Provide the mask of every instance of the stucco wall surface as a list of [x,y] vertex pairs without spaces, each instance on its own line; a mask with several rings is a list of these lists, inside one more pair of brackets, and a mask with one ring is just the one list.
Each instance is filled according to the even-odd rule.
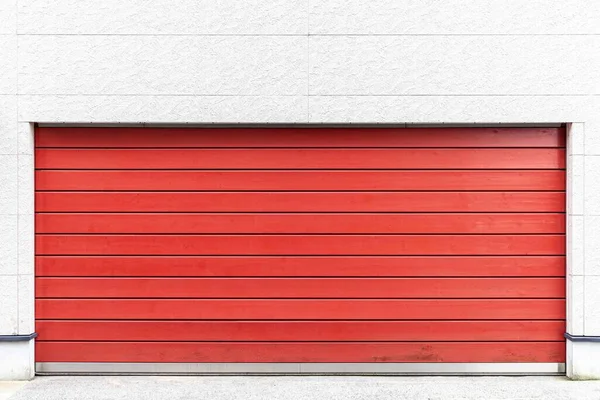
[[600,115],[600,1],[580,0],[490,0],[127,0],[0,0],[0,305],[0,334],[30,334],[33,329],[34,228],[32,123],[432,123],[572,123],[569,136],[568,209],[568,331],[574,335],[600,336]]

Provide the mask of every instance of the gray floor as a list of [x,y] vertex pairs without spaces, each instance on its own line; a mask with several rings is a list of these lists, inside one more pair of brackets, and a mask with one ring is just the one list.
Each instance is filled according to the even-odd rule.
[[18,381],[0,381],[0,400],[6,400],[25,385],[29,383],[26,382]]
[[32,400],[113,399],[142,400],[165,399],[173,400],[184,399],[234,400],[271,399],[291,400],[310,399],[395,399],[545,399],[600,399],[600,381],[573,382],[561,377],[127,377],[114,377],[38,377],[17,391],[9,400]]

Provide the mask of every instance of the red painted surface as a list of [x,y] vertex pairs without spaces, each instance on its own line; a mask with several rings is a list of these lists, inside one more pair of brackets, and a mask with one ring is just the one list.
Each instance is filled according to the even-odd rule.
[[565,347],[562,341],[546,342],[533,342],[382,342],[378,343],[352,342],[339,343],[335,342],[318,343],[304,342],[285,343],[233,342],[40,342],[36,342],[36,357],[39,362],[53,361],[58,362],[416,362],[563,362],[565,357]]
[[560,320],[564,322],[565,314],[565,299],[470,299],[400,300],[388,299],[380,300],[338,299],[327,300],[303,299],[275,299],[271,300],[251,299],[238,300],[232,299],[206,300],[192,299],[39,299],[35,302],[37,319],[96,319],[137,320],[141,319],[166,320],[191,319],[196,320],[212,319],[233,320],[426,320]]
[[345,170],[309,171],[253,171],[200,171],[196,170],[168,171],[86,170],[42,170],[36,172],[37,190],[102,191],[144,190],[203,191],[228,190],[237,191],[254,190],[277,191],[334,191],[429,190],[435,191],[450,190],[465,190],[469,191],[490,190],[502,191],[535,190],[555,191],[564,189],[565,181],[565,174],[563,170],[472,170],[468,171],[458,170],[430,171],[426,170],[412,171],[349,171]]
[[76,321],[44,320],[37,323],[37,332],[44,341],[68,340],[79,341],[161,341],[168,337],[171,341],[437,341],[561,341],[565,330],[562,321]]
[[81,128],[39,127],[36,132],[36,147],[93,148],[149,148],[153,147],[182,148],[192,147],[243,148],[270,147],[275,148],[320,147],[350,148],[373,147],[404,147],[451,148],[461,147],[474,148],[501,147],[537,147],[544,148],[564,147],[566,142],[563,128],[414,128],[410,129],[400,128],[247,128],[182,129],[168,128]]
[[36,253],[42,255],[213,255],[466,255],[564,255],[565,239],[564,235],[352,235],[348,236],[344,235],[49,235],[42,234],[36,236]]
[[349,214],[345,213],[331,214],[299,214],[295,213],[279,214],[222,214],[200,214],[178,213],[152,214],[142,213],[126,214],[120,213],[98,214],[57,213],[55,214],[37,214],[36,221],[37,233],[65,233],[78,234],[83,233],[98,234],[102,233],[186,234],[236,233],[293,234],[309,233],[324,234],[362,234],[366,233],[381,234],[439,233],[452,234],[462,234],[493,233],[500,234],[543,233],[565,234],[565,215],[560,213],[515,214],[511,213],[485,214],[464,213],[458,214]]
[[69,169],[142,169],[299,169],[309,169],[313,170],[326,169],[550,169],[565,168],[564,149],[538,149],[458,149],[269,149],[228,149],[214,150],[192,149],[137,149],[133,150],[113,149],[40,149],[36,151],[36,168]]
[[565,283],[563,278],[367,278],[253,278],[80,278],[41,278],[37,279],[36,294],[38,298],[284,298],[559,298],[564,297]]
[[563,128],[380,129],[330,128],[302,129],[38,128],[36,135],[36,271],[37,361],[74,362],[564,362],[565,275],[565,136]]
[[81,192],[67,191],[65,192],[36,192],[36,208],[38,212],[446,212],[556,212],[565,213],[565,191],[547,192],[353,192],[98,192]]
[[267,277],[322,276],[339,277],[364,276],[369,277],[386,276],[409,277],[413,276],[434,277],[451,276],[480,277],[545,277],[563,277],[565,273],[565,256],[396,256],[323,256],[319,257],[311,256],[153,256],[37,256],[36,261],[36,276],[80,276],[97,277],[106,276],[161,277],[198,276],[247,277],[260,276]]

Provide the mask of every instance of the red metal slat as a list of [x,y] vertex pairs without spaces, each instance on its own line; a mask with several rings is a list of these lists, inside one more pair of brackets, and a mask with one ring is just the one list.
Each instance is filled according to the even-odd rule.
[[413,128],[247,128],[100,128],[78,127],[37,127],[35,140],[37,147],[87,147],[96,148],[113,147],[132,148],[165,147],[177,148],[196,147],[397,147],[565,147],[564,128]]
[[276,191],[321,190],[325,191],[346,190],[371,191],[384,190],[432,190],[436,191],[449,190],[504,190],[508,191],[521,190],[531,191],[542,190],[553,191],[565,189],[565,175],[563,170],[496,170],[454,171],[450,170],[438,171],[189,171],[81,171],[44,170],[36,172],[37,190],[132,190],[205,190],[209,191],[230,190],[257,190]]
[[366,343],[347,342],[343,343],[269,343],[171,342],[36,342],[37,362],[234,362],[565,362],[565,341],[550,342],[400,342]]
[[239,234],[250,233],[273,234],[347,233],[380,234],[442,233],[448,234],[509,233],[557,233],[561,234],[565,232],[565,214],[538,213],[532,214],[512,214],[508,213],[494,214],[289,214],[193,214],[186,213],[176,214],[85,214],[65,213],[63,214],[37,214],[36,219],[36,229],[38,233],[57,233],[88,234],[111,233],[126,234],[131,233],[154,234],[195,234],[228,233]]
[[36,318],[41,319],[108,319],[131,320],[150,319],[161,320],[196,319],[254,320],[408,320],[536,320],[565,319],[565,301],[561,299],[507,299],[413,300],[284,300],[234,300],[144,299],[37,299],[36,304]]
[[72,321],[45,320],[36,322],[37,341],[214,341],[437,341],[562,341],[565,330],[565,321]]
[[565,294],[565,283],[563,278],[373,278],[221,278],[191,278],[36,278],[36,297],[41,298],[233,298],[562,298]]
[[149,192],[130,193],[126,192],[40,192],[36,194],[36,211],[41,212],[288,212],[536,212],[565,212],[565,192],[333,192],[289,192],[246,192],[242,193],[212,192],[197,193]]
[[196,149],[90,149],[37,149],[36,154],[36,168],[41,169],[210,169],[410,169],[551,169],[564,168],[564,149],[470,149],[224,149],[218,150]]
[[565,255],[565,239],[563,235],[369,235],[178,235],[36,235],[36,254],[41,255]]
[[500,276],[565,276],[565,256],[477,257],[421,257],[417,256],[397,257],[260,257],[195,257],[191,256],[169,257],[148,256],[144,257],[76,256],[37,256],[36,261],[36,276],[158,276],[172,277],[215,276],[233,277],[249,276],[349,276],[440,276]]

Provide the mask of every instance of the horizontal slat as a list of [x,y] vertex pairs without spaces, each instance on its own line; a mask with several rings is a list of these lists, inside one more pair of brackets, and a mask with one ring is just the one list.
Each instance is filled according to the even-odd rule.
[[49,256],[37,256],[36,261],[36,276],[43,276],[190,276],[356,276],[528,276],[565,276],[565,258],[560,256],[494,257],[322,257],[155,257]]
[[564,278],[371,278],[192,278],[36,278],[36,297],[41,298],[244,298],[563,298],[565,294]]
[[565,362],[565,345],[563,340],[555,342],[427,342],[341,343],[248,343],[232,342],[228,343],[168,342],[36,342],[36,361],[41,362],[231,362]]
[[454,171],[450,170],[438,171],[188,171],[84,171],[45,170],[36,172],[37,190],[192,190],[205,190],[209,191],[222,190],[307,190],[311,191],[358,190],[366,191],[381,190],[431,190],[435,191],[450,190],[523,190],[530,191],[543,190],[552,191],[565,189],[565,175],[563,170],[528,170]]
[[37,149],[36,154],[36,168],[41,169],[286,169],[549,169],[564,168],[564,149],[558,149],[408,149],[233,149],[214,150],[198,149],[153,149],[149,150],[137,149],[126,150],[106,149]]
[[35,220],[37,233],[86,233],[95,234],[104,233],[181,234],[232,233],[237,234],[252,233],[273,234],[284,233],[365,233],[384,234],[439,233],[565,233],[565,214],[549,214],[545,213],[527,214],[339,214],[158,214],[82,214],[68,213],[66,214],[37,214]]
[[565,147],[564,128],[380,128],[201,128],[197,129],[153,128],[101,128],[79,127],[37,127],[35,139],[37,147],[90,147],[95,148],[114,147],[131,148],[166,147],[175,148],[198,147]]
[[118,300],[104,299],[37,299],[36,304],[36,319],[108,319],[131,320],[149,319],[160,320],[197,319],[246,320],[394,320],[402,319],[411,320],[501,320],[505,319],[524,320],[563,320],[565,316],[565,301],[560,299],[540,299],[436,300],[188,300],[180,299],[144,300],[122,299]]
[[182,235],[36,235],[36,254],[41,255],[232,255],[565,255],[565,235],[369,235]]
[[277,193],[255,192],[236,193],[218,192],[194,193],[145,192],[138,193],[115,192],[38,192],[36,196],[36,211],[41,212],[227,212],[431,212],[565,212],[565,192],[375,192],[349,192],[323,193],[315,192]]
[[437,341],[562,341],[565,328],[565,321],[338,321],[334,322],[300,321],[237,321],[233,322],[221,321],[46,321],[36,321],[37,341],[213,341]]

